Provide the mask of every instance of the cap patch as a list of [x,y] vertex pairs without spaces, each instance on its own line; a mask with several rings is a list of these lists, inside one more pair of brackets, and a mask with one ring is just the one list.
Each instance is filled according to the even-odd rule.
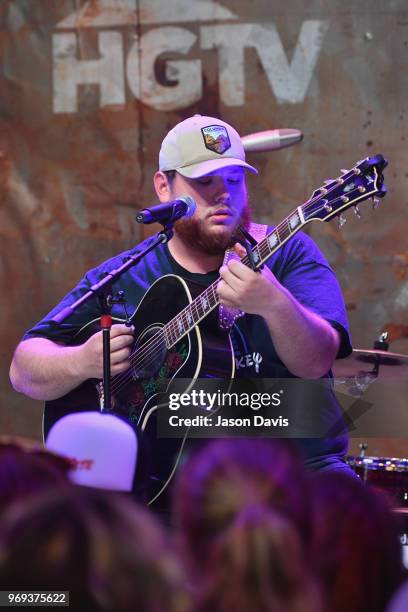
[[227,130],[224,126],[216,125],[211,125],[201,129],[203,135],[205,146],[208,149],[221,155],[222,154],[231,147],[231,145]]

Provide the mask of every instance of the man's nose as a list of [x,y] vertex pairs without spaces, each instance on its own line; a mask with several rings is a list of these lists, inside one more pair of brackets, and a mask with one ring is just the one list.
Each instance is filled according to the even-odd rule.
[[214,198],[216,202],[227,202],[231,199],[230,187],[228,182],[226,178],[219,176],[216,179],[214,193]]

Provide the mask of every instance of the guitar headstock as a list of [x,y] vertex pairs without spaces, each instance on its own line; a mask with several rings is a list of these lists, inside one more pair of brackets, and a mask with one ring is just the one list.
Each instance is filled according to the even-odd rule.
[[[385,196],[387,190],[383,182],[382,172],[388,163],[381,154],[359,161],[351,170],[343,170],[341,175],[337,179],[326,181],[324,185],[313,192],[312,196],[306,203],[301,206],[305,222],[313,220],[328,221],[352,206],[355,206],[355,211],[358,216],[360,215],[356,204],[373,197],[373,207],[377,207],[380,198]],[[346,220],[340,217],[340,226]]]

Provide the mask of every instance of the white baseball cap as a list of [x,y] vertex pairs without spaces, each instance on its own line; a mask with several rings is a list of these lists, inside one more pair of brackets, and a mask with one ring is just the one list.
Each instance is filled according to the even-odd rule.
[[162,142],[159,157],[159,170],[164,171],[175,170],[185,177],[192,178],[197,178],[213,172],[218,169],[233,166],[240,166],[258,175],[257,170],[245,161],[245,153],[241,138],[238,133],[233,127],[217,118],[199,115],[195,115],[177,124],[167,135]]
[[138,444],[136,434],[132,427],[123,420],[111,414],[105,414],[95,411],[73,413],[65,416],[56,422],[51,429],[45,444],[48,449],[69,459],[72,467],[69,476],[72,482],[80,485],[104,489],[123,491],[131,491],[136,467]]

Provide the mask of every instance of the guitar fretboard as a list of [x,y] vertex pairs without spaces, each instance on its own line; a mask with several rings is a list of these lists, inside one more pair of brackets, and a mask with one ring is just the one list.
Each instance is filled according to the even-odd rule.
[[[325,181],[324,185],[314,192],[310,200],[299,206],[252,249],[256,270],[286,242],[304,226],[312,220],[327,220],[360,201],[377,194],[382,197],[387,191],[383,186],[381,170],[388,164],[381,154],[361,161],[352,170],[344,170],[341,176],[334,180]],[[175,345],[182,337],[188,333],[219,304],[219,300],[216,289],[220,279],[218,278],[175,317],[164,326],[164,338],[168,349]],[[240,260],[244,265],[251,267],[247,254]]]
[[[220,279],[218,278],[175,317],[164,326],[164,330],[166,345],[168,349],[175,345],[184,335],[188,333],[215,308],[219,305],[219,298],[216,289]],[[289,239],[305,225],[305,220],[302,207],[301,205],[287,217],[270,233],[252,249],[255,264],[257,269]],[[247,254],[240,260],[245,266],[251,267]]]

